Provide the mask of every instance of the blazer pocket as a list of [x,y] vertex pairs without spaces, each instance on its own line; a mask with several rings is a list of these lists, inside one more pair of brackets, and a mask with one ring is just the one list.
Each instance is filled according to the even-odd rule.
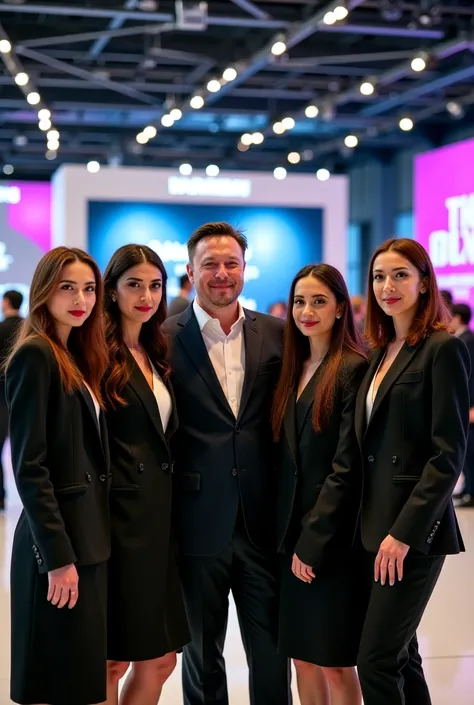
[[88,488],[88,484],[78,483],[77,484],[73,484],[61,487],[55,488],[54,491],[55,495],[61,496],[79,494],[85,492]]
[[421,476],[413,475],[397,475],[392,478],[394,483],[417,483],[421,478]]
[[178,477],[179,479],[179,484],[180,488],[184,491],[199,491],[201,483],[201,477],[200,473],[194,472],[187,472],[183,473],[180,473]]
[[404,373],[396,380],[395,384],[410,384],[423,381],[423,372],[421,369],[420,371],[416,371]]
[[259,365],[257,375],[261,375],[274,372],[278,370],[281,365],[281,360],[276,360]]
[[115,494],[118,493],[136,492],[136,491],[140,490],[140,486],[136,484],[132,485],[118,486],[113,486],[110,488],[110,492]]

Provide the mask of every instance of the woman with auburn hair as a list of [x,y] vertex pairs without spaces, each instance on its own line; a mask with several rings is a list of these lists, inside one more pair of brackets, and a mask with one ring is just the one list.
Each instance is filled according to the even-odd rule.
[[430,705],[431,701],[418,650],[416,631],[441,571],[446,555],[464,551],[451,497],[464,462],[469,421],[469,355],[463,342],[446,331],[448,316],[438,290],[432,263],[420,243],[407,239],[391,239],[380,246],[373,255],[369,269],[368,304],[366,334],[375,352],[357,397],[356,410],[356,431],[362,455],[364,476],[360,526],[368,575],[373,581],[358,659],[358,669],[365,705]]
[[132,663],[132,668],[121,695],[121,705],[157,705],[163,685],[176,666],[176,651],[190,641],[181,592],[176,552],[171,530],[172,464],[169,442],[178,425],[175,402],[169,379],[166,338],[160,327],[166,316],[166,271],[159,256],[147,246],[125,245],[112,256],[104,274],[107,343],[109,347],[110,366],[105,383],[105,393],[110,406],[106,416],[110,438],[113,478],[110,502],[112,542],[112,551],[109,563],[108,628],[109,685],[107,704],[116,705],[118,701],[118,682]]
[[11,578],[11,699],[21,704],[49,704],[88,705],[103,702],[106,696],[106,583],[110,541],[108,504],[109,462],[107,438],[100,386],[108,361],[103,328],[101,275],[96,264],[84,251],[60,246],[47,253],[38,264],[30,289],[29,315],[23,324],[6,366],[6,394],[10,417],[10,436],[14,476],[23,508],[13,539]]
[[354,432],[354,411],[356,394],[367,367],[355,325],[346,284],[338,270],[327,264],[305,266],[297,275],[291,284],[281,373],[274,400],[272,420],[275,439],[280,443],[280,454],[277,513],[277,532],[279,551],[282,555],[279,638],[279,651],[294,660],[301,705],[360,705],[360,686],[354,669],[365,611],[367,591],[359,577],[356,561],[357,551],[353,546],[361,486],[360,477],[354,466],[358,461],[357,444]]

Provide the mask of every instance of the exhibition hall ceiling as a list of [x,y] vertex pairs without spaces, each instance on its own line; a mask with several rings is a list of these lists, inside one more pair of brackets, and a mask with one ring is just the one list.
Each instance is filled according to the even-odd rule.
[[177,167],[185,163],[199,170],[211,165],[222,170],[269,170],[284,166],[289,172],[346,171],[354,162],[375,156],[385,159],[402,150],[440,145],[470,133],[474,115],[474,0],[211,0],[207,3],[194,0],[0,0],[0,167],[17,178],[46,178],[65,162]]

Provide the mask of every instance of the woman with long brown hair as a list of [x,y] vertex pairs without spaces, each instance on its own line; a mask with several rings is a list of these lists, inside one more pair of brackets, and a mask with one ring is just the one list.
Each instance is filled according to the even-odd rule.
[[102,410],[101,383],[108,361],[103,328],[101,276],[96,263],[82,250],[59,247],[45,254],[36,269],[30,289],[29,315],[23,324],[6,366],[6,393],[10,417],[10,435],[14,476],[23,508],[13,540],[11,575],[11,699],[17,703],[87,705],[103,702],[106,696],[106,581],[110,542],[108,506],[109,462],[106,427]]
[[112,550],[109,566],[108,621],[109,681],[108,704],[116,705],[118,701],[118,682],[132,663],[132,668],[121,695],[121,705],[157,705],[163,685],[176,665],[176,651],[189,641],[171,526],[172,466],[169,441],[177,426],[176,406],[169,378],[166,337],[160,327],[166,316],[166,272],[160,257],[147,246],[125,245],[113,255],[104,273],[106,328],[110,364],[105,383],[105,394],[110,406],[107,415],[112,461],[111,516]]
[[291,286],[286,326],[282,369],[273,404],[273,431],[280,448],[277,518],[279,551],[282,555],[279,649],[282,653],[293,659],[296,669],[300,702],[304,705],[359,705],[361,701],[359,683],[354,669],[365,608],[365,589],[354,570],[356,550],[352,547],[361,486],[353,465],[358,462],[353,424],[356,392],[367,368],[355,325],[346,284],[339,271],[328,264],[308,265],[297,274]]
[[358,665],[365,705],[430,705],[431,701],[418,650],[416,631],[441,571],[446,555],[460,553],[464,548],[452,502],[452,494],[463,466],[469,423],[469,356],[465,344],[447,331],[448,313],[439,293],[432,264],[427,253],[419,243],[408,239],[390,239],[377,249],[370,261],[366,333],[374,352],[369,369],[359,391],[356,406],[356,431],[362,457],[364,476],[360,523],[367,575],[373,581],[361,642]]

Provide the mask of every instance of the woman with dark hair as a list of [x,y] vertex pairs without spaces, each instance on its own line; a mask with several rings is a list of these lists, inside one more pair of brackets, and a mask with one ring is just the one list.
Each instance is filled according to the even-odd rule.
[[115,252],[107,267],[104,276],[106,323],[106,335],[109,348],[110,364],[105,383],[105,394],[110,406],[107,416],[112,462],[111,514],[112,554],[109,562],[108,633],[109,681],[108,704],[116,705],[118,701],[118,682],[132,663],[132,669],[122,692],[121,705],[157,705],[162,687],[176,666],[176,651],[189,641],[171,526],[172,465],[169,441],[177,426],[175,403],[169,380],[166,338],[160,327],[166,316],[166,271],[159,256],[147,246],[126,245]]
[[373,581],[358,659],[358,668],[365,705],[430,705],[431,701],[418,650],[416,631],[441,571],[446,555],[464,551],[451,497],[464,462],[469,422],[469,355],[464,343],[446,331],[448,316],[438,290],[432,264],[427,253],[419,243],[408,239],[392,239],[380,246],[373,255],[369,269],[368,304],[366,334],[375,352],[358,394],[356,406],[356,431],[363,459],[364,480],[360,519],[361,534],[368,574]]
[[355,666],[366,601],[364,587],[357,574],[353,544],[360,493],[360,476],[355,471],[354,462],[358,462],[357,445],[354,432],[354,410],[356,393],[367,368],[355,325],[346,284],[338,270],[327,264],[305,266],[296,276],[291,286],[285,335],[282,369],[274,400],[272,420],[275,439],[280,442],[280,458],[277,521],[278,544],[282,559],[279,648],[282,653],[293,659],[296,668],[300,701],[304,705],[360,705],[361,699]]
[[59,247],[47,253],[37,266],[30,289],[29,315],[21,328],[6,366],[6,396],[9,409],[12,461],[16,484],[23,507],[13,540],[11,577],[11,700],[22,705],[31,703],[81,705],[104,702],[106,695],[106,585],[110,540],[108,507],[109,461],[105,420],[102,412],[101,381],[108,363],[103,326],[101,276],[96,263],[82,250]]

